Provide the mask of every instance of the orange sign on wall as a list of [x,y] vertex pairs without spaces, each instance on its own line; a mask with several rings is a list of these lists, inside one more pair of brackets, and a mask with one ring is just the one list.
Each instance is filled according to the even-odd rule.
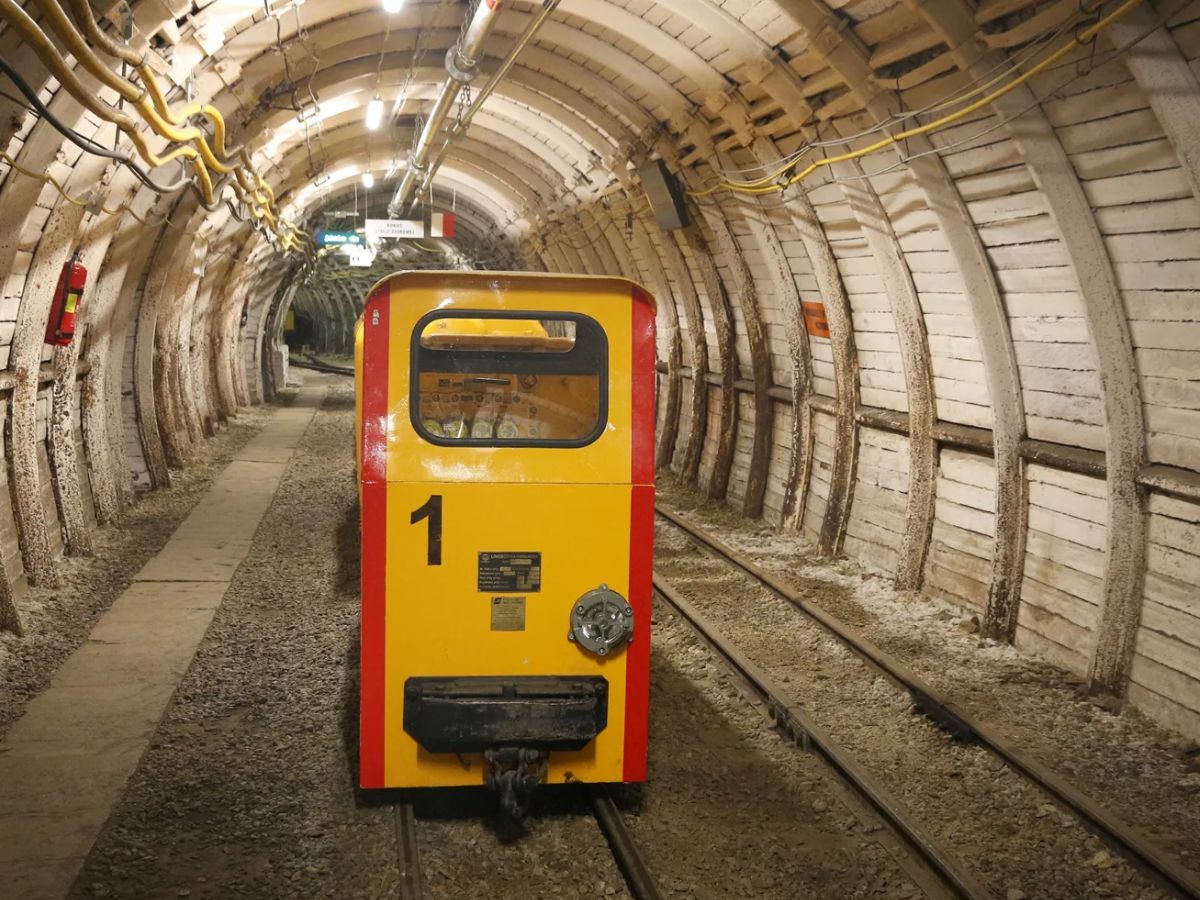
[[830,332],[825,310],[824,304],[817,301],[803,301],[802,305],[804,314],[806,329],[810,336],[820,338],[830,338]]

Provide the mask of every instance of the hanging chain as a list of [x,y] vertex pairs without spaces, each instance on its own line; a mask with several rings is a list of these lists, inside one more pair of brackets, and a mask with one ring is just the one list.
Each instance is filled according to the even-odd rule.
[[464,84],[461,89],[459,94],[456,126],[456,130],[461,129],[467,112],[471,104],[472,94],[471,88],[469,84]]

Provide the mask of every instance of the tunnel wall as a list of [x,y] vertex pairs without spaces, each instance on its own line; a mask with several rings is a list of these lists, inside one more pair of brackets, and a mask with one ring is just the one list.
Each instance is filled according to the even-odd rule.
[[[1200,259],[1200,11],[1165,0],[1152,0],[1027,81],[943,128],[871,154],[822,167],[778,196],[708,190],[735,171],[775,171],[792,152],[865,147],[903,112],[930,108],[1024,58],[1038,33],[1081,34],[1095,20],[1070,4],[787,0],[590,0],[556,12],[446,164],[440,202],[457,204],[470,257],[443,255],[442,264],[630,274],[659,296],[659,464],[708,495],[799,536],[818,554],[849,557],[977,616],[984,636],[1040,654],[1192,735],[1200,734],[1200,541],[1200,325],[1196,288]],[[161,488],[238,406],[269,399],[283,375],[277,363],[282,313],[294,302],[320,325],[323,352],[345,353],[368,279],[297,285],[302,264],[227,210],[205,211],[189,191],[158,198],[110,162],[80,152],[42,120],[1,99],[0,137],[10,161],[2,162],[0,341],[7,469],[0,511],[0,624],[19,627],[23,583],[54,584],[61,554],[88,553],[92,524],[114,525],[139,489]],[[174,83],[174,92],[217,104],[275,182],[282,210],[315,227],[373,162],[357,100],[378,90],[381,67],[411,70],[418,109],[445,76],[410,48],[425,34],[439,59],[458,33],[457,11],[413,2],[383,29],[376,1],[311,0],[283,15],[156,2],[133,3],[136,41]],[[82,334],[71,349],[50,351],[40,342],[51,290],[64,260],[78,247],[91,273]],[[60,117],[107,147],[117,134],[46,73],[22,39],[5,27],[0,49]],[[654,157],[666,160],[691,194],[689,227],[663,231],[645,205],[636,170]],[[284,102],[295,90],[285,45],[312,63],[305,83],[328,102],[317,147]],[[488,66],[498,65],[534,7],[519,0],[485,50]],[[803,303],[823,303],[829,337],[804,329]],[[117,96],[76,67],[83,84],[110,104]],[[412,140],[412,122],[396,122],[392,140]],[[378,45],[381,30],[406,49]]]
[[[1090,69],[1082,52],[1066,63],[1084,73],[1041,105],[1042,119],[1016,129],[991,109],[937,137],[942,167],[923,173],[891,156],[895,171],[872,177],[844,166],[845,180],[813,178],[803,202],[785,211],[721,195],[693,206],[693,227],[665,233],[643,212],[644,241],[610,226],[610,238],[672,309],[659,326],[678,320],[682,359],[672,366],[667,341],[660,341],[659,435],[673,444],[668,467],[712,496],[799,533],[822,552],[841,553],[979,617],[986,631],[1004,593],[1015,609],[1008,634],[1019,647],[1122,694],[1163,722],[1194,736],[1200,734],[1200,559],[1200,437],[1196,284],[1200,269],[1200,207],[1194,157],[1180,151],[1178,114],[1149,90],[1155,75],[1118,58]],[[1186,65],[1193,92],[1200,67],[1200,23],[1194,17],[1170,30],[1176,75]],[[820,300],[830,316],[830,339],[787,333],[796,300]],[[587,250],[551,241],[545,264],[567,271],[596,271]],[[1018,428],[1006,436],[1005,472],[997,467],[996,404]],[[974,248],[948,241],[946,223],[955,216],[978,237]],[[802,427],[797,441],[792,372],[804,373]],[[757,401],[755,367],[768,371],[767,404]],[[937,95],[929,88],[903,96],[911,108]],[[749,338],[748,311],[766,332],[758,346]],[[672,380],[684,399],[673,412],[666,404]],[[995,308],[981,313],[979,284],[991,293]],[[746,166],[763,158],[742,150],[729,158]],[[859,116],[840,126],[847,133],[871,123]],[[1039,95],[1059,82],[1049,76],[1032,88]],[[964,276],[965,262],[987,267]],[[582,215],[568,233],[585,233]]]

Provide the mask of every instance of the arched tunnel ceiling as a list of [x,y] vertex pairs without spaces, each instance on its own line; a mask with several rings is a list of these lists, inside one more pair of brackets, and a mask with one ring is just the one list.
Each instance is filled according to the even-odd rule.
[[[331,322],[345,343],[364,290],[389,266],[468,265],[624,275],[646,283],[659,298],[660,464],[742,509],[805,535],[824,553],[846,553],[888,570],[903,588],[923,587],[979,611],[987,635],[1021,641],[1108,689],[1131,691],[1175,721],[1200,721],[1167,696],[1182,670],[1200,672],[1200,649],[1150,659],[1142,609],[1169,620],[1180,592],[1200,590],[1200,555],[1180,546],[1173,522],[1200,522],[1200,342],[1195,288],[1200,272],[1200,0],[564,0],[549,14],[436,173],[431,206],[460,214],[455,241],[392,250],[358,273],[327,257],[317,264],[247,218],[265,208],[311,232],[365,201],[362,173],[373,174],[372,215],[381,216],[446,75],[444,62],[473,6],[466,0],[410,0],[390,16],[376,0],[138,0],[129,4],[91,3],[110,38],[130,24],[130,44],[169,89],[169,105],[212,104],[275,198],[206,208],[189,188],[157,195],[128,169],[69,142],[4,79],[0,204],[9,225],[0,253],[7,276],[0,330],[15,385],[13,448],[35,441],[52,357],[38,341],[46,287],[76,248],[95,275],[96,297],[77,364],[109,381],[106,396],[134,396],[145,484],[162,485],[203,427],[189,391],[223,411],[270,391],[283,311],[294,302]],[[104,147],[133,148],[104,116],[118,94],[72,60],[54,71],[11,23],[18,7],[48,31],[57,0],[6,0],[0,54],[62,122]],[[539,0],[502,0],[471,90],[487,85],[544,4]],[[664,230],[648,206],[638,172],[661,159],[686,188],[690,226]],[[204,353],[218,361],[196,386],[183,370],[157,385],[163,356]],[[37,528],[23,531],[20,567],[35,579],[47,567]],[[364,110],[378,96],[387,110],[382,128],[367,129]],[[100,508],[118,503],[118,490],[99,477]],[[192,170],[171,162],[153,174],[163,182]],[[140,129],[153,152],[180,146]],[[122,376],[129,341],[135,374]]]
[[[802,32],[788,16],[804,24],[816,18],[826,27],[862,20],[857,29],[867,35],[887,35],[888,21],[897,33],[891,39],[920,54],[939,41],[912,26],[916,13],[900,4],[853,4],[840,14],[814,3],[786,3],[766,21],[736,16],[713,2],[654,3],[654,13],[632,12],[618,3],[592,0],[562,4],[509,78],[515,98],[507,99],[504,86],[478,128],[491,124],[508,141],[541,156],[562,179],[563,197],[575,197],[572,181],[586,181],[582,164],[606,162],[611,170],[588,187],[601,191],[629,158],[619,160],[621,145],[661,124],[701,141],[701,132],[740,132],[787,107],[795,117],[809,118],[803,61],[812,55],[787,49]],[[135,19],[143,37],[168,45],[172,74],[190,77],[192,94],[212,101],[228,115],[240,112],[243,124],[234,137],[266,148],[271,159],[303,139],[308,159],[315,126],[320,165],[335,165],[339,158],[325,158],[321,121],[260,143],[258,139],[287,124],[287,111],[269,110],[270,100],[315,98],[341,113],[329,125],[364,132],[354,113],[374,90],[392,100],[406,84],[404,107],[392,110],[400,117],[421,110],[442,74],[439,68],[414,68],[414,62],[438,61],[455,38],[464,12],[459,3],[412,3],[390,16],[375,2],[277,4],[268,18],[259,4],[217,1],[177,21],[163,3],[137,5]],[[502,55],[538,3],[509,3],[488,46],[489,58]],[[515,207],[513,187],[543,212],[547,182],[529,178],[528,171],[497,172],[498,179],[508,176],[496,199]],[[289,167],[278,176],[281,196],[312,175]],[[882,41],[874,57],[879,65],[895,66],[897,50]],[[404,141],[384,142],[379,154],[390,161],[403,154]],[[875,91],[875,86],[846,79],[855,89]],[[822,84],[822,94],[838,94],[836,85]],[[819,81],[827,74],[816,70],[806,80]],[[396,54],[408,54],[408,66]]]
[[[786,65],[772,53],[800,31],[776,13],[769,29],[746,22],[713,3],[655,3],[655,15],[633,13],[619,4],[591,0],[565,3],[544,26],[509,80],[517,97],[506,103],[504,88],[499,93],[495,118],[538,143],[542,156],[567,179],[579,166],[583,141],[546,142],[546,132],[590,131],[588,151],[613,165],[615,148],[663,121],[678,132],[698,124],[706,130],[745,128],[751,114],[759,120],[784,104],[808,114],[798,55]],[[420,40],[420,59],[438,61],[457,34],[463,3],[411,3],[390,17],[374,1],[350,4],[312,0],[301,5],[278,4],[268,19],[258,4],[217,1],[179,22],[166,18],[164,4],[138,4],[135,18],[145,37],[170,40],[171,72],[190,76],[194,94],[211,100],[228,115],[241,112],[244,122],[236,137],[251,141],[282,123],[276,113],[265,115],[264,102],[312,94],[334,107],[345,95],[371,94],[370,65],[376,61],[375,89],[393,96],[402,82],[410,85],[405,105],[418,109],[442,74],[439,68],[408,69],[395,55],[409,53]],[[487,50],[492,57],[501,55],[538,3],[514,3],[505,12]],[[742,88],[731,111],[727,96],[741,83]],[[382,156],[396,158],[397,148],[384,145]],[[296,177],[290,171],[284,175],[284,191]],[[880,59],[890,63],[894,53],[881,52]],[[724,108],[708,115],[702,105]],[[683,41],[676,35],[686,25]]]

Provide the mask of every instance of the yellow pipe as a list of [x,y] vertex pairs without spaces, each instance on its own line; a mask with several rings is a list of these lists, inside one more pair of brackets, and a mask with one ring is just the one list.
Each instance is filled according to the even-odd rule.
[[94,92],[87,88],[67,65],[47,36],[14,0],[0,0],[0,15],[21,35],[60,84],[86,108],[102,119],[115,125],[130,138],[142,160],[154,169],[176,159],[185,159],[191,162],[196,171],[207,204],[214,202],[211,180],[197,151],[191,147],[178,147],[160,156],[151,151],[134,120],[95,97]]
[[145,97],[145,91],[139,91],[134,85],[111,70],[98,58],[74,26],[60,5],[54,0],[34,0],[35,4],[66,46],[68,50],[84,68],[106,85],[116,91],[124,99],[135,104]]
[[[207,142],[207,137],[200,129],[193,127],[178,128],[176,125],[201,112],[213,114],[214,132],[220,147],[224,146],[225,123],[216,109],[195,104],[185,110],[181,118],[172,117],[164,98],[148,66],[138,65],[147,89],[141,91],[107,67],[88,46],[56,0],[34,0],[70,51],[83,66],[103,83],[117,91],[123,98],[132,103],[157,134],[174,143],[194,143],[205,167],[221,174],[229,174],[234,169],[219,159]],[[196,173],[201,183],[206,203],[214,202],[211,175],[197,164]],[[174,123],[163,116],[156,107],[160,107]],[[152,96],[153,100],[147,98],[148,91]]]
[[114,41],[100,29],[91,10],[88,0],[68,0],[78,23],[82,24],[86,35],[93,44],[101,48],[104,52],[136,67],[144,64],[144,58],[128,47],[124,47]]
[[[142,159],[150,166],[157,167],[176,159],[186,159],[193,165],[205,203],[211,205],[215,200],[210,168],[222,174],[235,172],[240,183],[244,178],[238,167],[229,165],[209,145],[205,133],[193,126],[177,127],[195,115],[205,115],[213,123],[214,139],[222,157],[229,158],[225,145],[226,125],[219,111],[208,104],[191,104],[179,113],[172,113],[152,71],[138,57],[137,70],[145,86],[143,91],[112,71],[97,57],[56,0],[35,0],[36,4],[72,54],[87,71],[134,105],[156,134],[175,143],[196,145],[176,147],[161,157],[150,150],[133,119],[96,98],[78,79],[41,28],[14,0],[0,0],[0,13],[27,41],[57,80],[87,108],[101,118],[114,124],[131,139]],[[258,184],[251,194],[255,204],[250,208],[256,218],[265,220],[277,234],[285,235],[273,210],[275,196],[269,185],[251,168],[249,155],[242,147],[237,153]],[[104,50],[130,62],[137,54],[119,47],[100,31],[86,3],[72,0],[73,6],[85,29]],[[74,203],[73,198],[56,184],[60,193]],[[284,224],[298,232],[289,222]]]
[[[69,51],[87,71],[114,90],[124,99],[134,105],[157,134],[175,143],[195,143],[200,155],[208,167],[222,174],[227,174],[233,170],[221,161],[208,145],[206,136],[200,129],[193,127],[175,127],[206,108],[194,104],[182,117],[169,121],[160,113],[160,109],[170,115],[164,98],[147,66],[138,66],[147,88],[140,90],[127,80],[114,72],[97,57],[56,0],[33,0]],[[215,108],[208,107],[220,122],[214,122],[214,130],[223,146],[224,124]],[[152,92],[153,100],[148,99],[147,92]]]
[[165,122],[175,126],[181,125],[196,115],[203,115],[212,123],[214,134],[214,144],[217,155],[223,160],[228,160],[234,156],[239,157],[248,169],[251,165],[250,158],[244,148],[238,147],[231,150],[226,147],[227,126],[221,113],[216,107],[208,104],[190,104],[178,113],[172,112],[158,83],[154,73],[147,65],[142,64],[137,67],[138,75],[142,80],[157,112]]

